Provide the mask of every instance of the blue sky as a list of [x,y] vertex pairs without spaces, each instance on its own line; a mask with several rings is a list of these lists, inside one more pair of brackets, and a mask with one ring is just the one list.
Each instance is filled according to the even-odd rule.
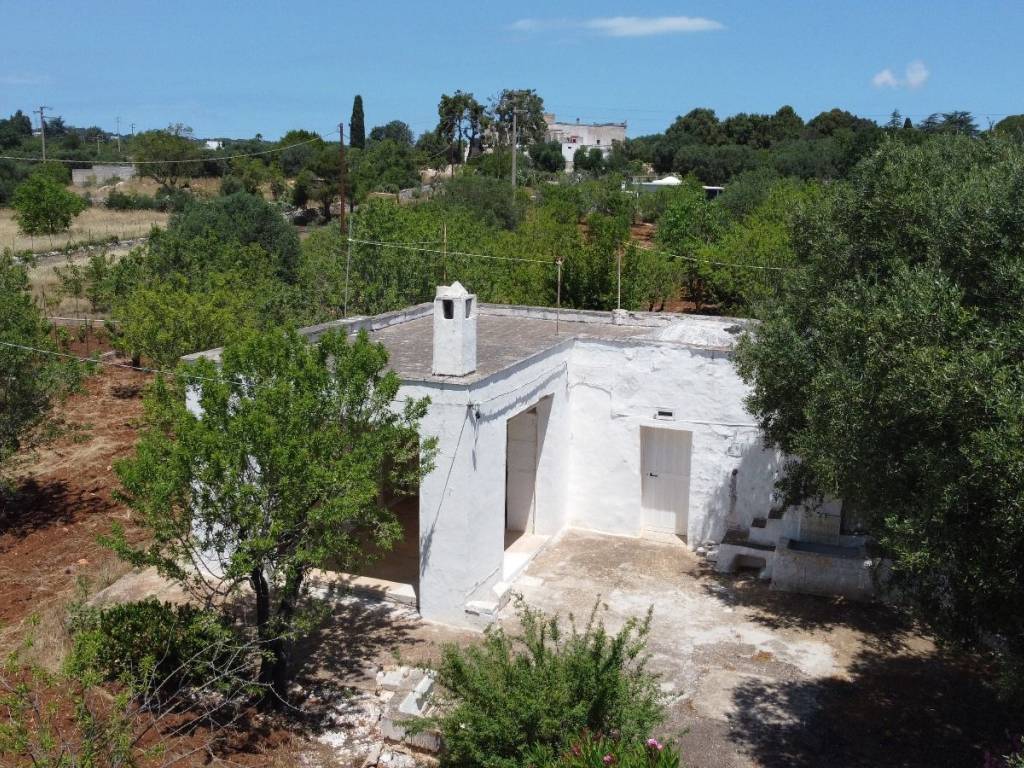
[[183,121],[199,136],[276,137],[292,126],[326,132],[349,115],[353,94],[363,94],[368,128],[397,117],[420,132],[434,126],[438,96],[462,87],[482,100],[506,87],[538,89],[548,109],[564,119],[628,121],[630,136],[663,130],[677,114],[705,105],[724,116],[740,111],[771,112],[787,102],[806,118],[835,105],[882,120],[894,107],[915,118],[932,112],[966,108],[984,125],[1006,113],[1024,113],[1024,0],[877,0],[719,0],[715,2],[482,2],[298,3],[93,0],[89,3],[0,0],[0,114],[47,104],[69,123],[114,129],[117,115],[126,134],[132,121],[139,130]]

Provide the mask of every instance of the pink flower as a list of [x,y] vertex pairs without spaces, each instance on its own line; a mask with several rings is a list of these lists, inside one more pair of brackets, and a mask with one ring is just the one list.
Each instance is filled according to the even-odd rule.
[[601,759],[605,765],[612,765],[615,761],[615,757],[611,754],[607,754]]
[[662,751],[663,746],[656,738],[650,738],[646,741],[646,745],[650,748],[658,751]]

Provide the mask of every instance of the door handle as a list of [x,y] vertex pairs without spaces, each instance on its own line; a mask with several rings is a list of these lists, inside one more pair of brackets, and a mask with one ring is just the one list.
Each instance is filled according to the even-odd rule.
[[653,478],[657,478],[658,476],[659,475],[652,472],[649,472],[648,475]]

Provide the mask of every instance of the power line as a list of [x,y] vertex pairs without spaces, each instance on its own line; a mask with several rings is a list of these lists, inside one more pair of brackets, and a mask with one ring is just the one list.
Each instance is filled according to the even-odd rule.
[[797,267],[787,266],[774,266],[750,264],[731,262],[723,262],[676,254],[667,251],[653,250],[652,252],[657,253],[661,255],[693,262],[713,265],[717,266],[764,270],[771,271],[790,271],[798,268]]
[[507,261],[537,263],[554,266],[556,262],[539,259],[533,259],[517,257],[510,257],[454,251],[445,251],[438,249],[432,249],[408,245],[402,243],[377,241],[349,238],[350,242],[357,244],[369,245],[436,254]]
[[[93,358],[87,358],[52,350],[48,350],[10,342],[0,341],[0,346],[72,360],[81,363],[96,364],[154,374],[164,374],[172,376],[180,375],[179,373],[171,370],[145,367]],[[233,383],[245,386],[245,382],[239,380],[229,379],[222,377],[207,377],[194,374],[188,374],[182,373],[183,378],[221,383]]]
[[[189,159],[148,160],[142,161],[101,161],[97,158],[77,159],[50,158],[49,162],[76,163],[90,163],[101,162],[105,165],[123,165],[127,166],[178,163],[190,163],[227,160],[266,155],[284,151],[296,147],[323,140],[319,135],[313,138],[283,146],[255,152],[218,156],[207,156]],[[0,155],[0,159],[28,162],[44,162],[48,161],[47,157],[24,157],[4,155]],[[338,128],[324,135],[332,136],[338,132]]]

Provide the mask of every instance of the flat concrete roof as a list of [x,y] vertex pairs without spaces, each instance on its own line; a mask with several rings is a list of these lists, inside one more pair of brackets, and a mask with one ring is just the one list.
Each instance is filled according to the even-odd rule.
[[[432,375],[433,348],[433,303],[425,303],[394,312],[374,316],[343,319],[301,329],[300,333],[314,342],[330,330],[344,330],[353,335],[365,329],[373,340],[383,344],[389,352],[390,367],[404,380],[448,382],[458,384],[471,384],[572,339],[667,344],[723,352],[731,351],[749,320],[669,313],[627,312],[603,312],[488,304],[478,304],[477,351],[477,371],[462,377]],[[220,349],[188,355],[185,360],[201,357],[219,359]]]

